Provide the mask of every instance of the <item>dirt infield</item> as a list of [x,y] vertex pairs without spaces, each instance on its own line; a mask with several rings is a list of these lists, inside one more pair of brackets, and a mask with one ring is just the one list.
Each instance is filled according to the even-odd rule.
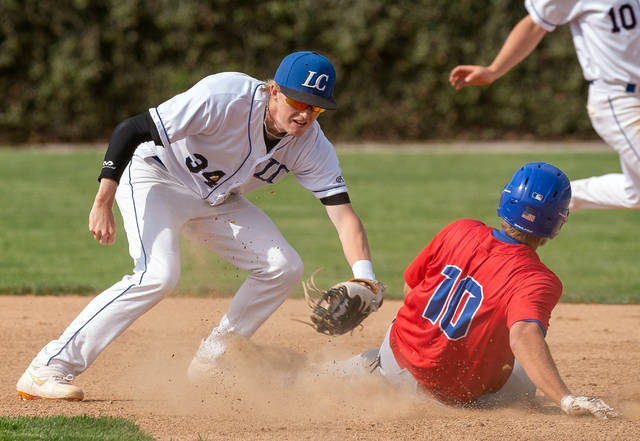
[[129,418],[158,440],[431,440],[640,440],[640,306],[560,305],[555,309],[547,338],[562,375],[575,393],[600,395],[626,415],[622,420],[600,421],[589,417],[569,418],[541,395],[537,408],[514,407],[489,410],[451,409],[398,394],[376,377],[346,380],[322,378],[308,373],[309,364],[341,359],[378,345],[388,325],[401,303],[391,300],[365,322],[365,327],[352,335],[333,338],[320,335],[294,319],[305,320],[309,314],[303,301],[289,299],[249,342],[239,346],[236,367],[206,386],[192,386],[185,380],[185,370],[202,337],[208,333],[226,309],[230,299],[170,298],[163,300],[103,352],[91,368],[77,378],[76,383],[84,389],[86,400],[78,403],[20,400],[15,393],[15,382],[38,349],[60,333],[90,299],[86,297],[26,297],[0,296],[1,357],[4,375],[0,390],[0,416],[105,415]]

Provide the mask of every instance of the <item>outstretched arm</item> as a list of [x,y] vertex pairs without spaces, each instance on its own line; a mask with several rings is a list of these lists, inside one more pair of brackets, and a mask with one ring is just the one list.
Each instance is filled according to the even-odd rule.
[[[366,233],[363,224],[353,209],[350,203],[337,205],[324,205],[328,215],[335,227],[342,245],[343,251],[348,264],[354,269],[354,277],[376,280],[370,265],[371,256]],[[366,262],[366,267],[361,268],[363,264],[358,262]],[[360,270],[362,273],[357,274]]]
[[[305,297],[312,310],[311,319],[312,325],[318,332],[329,335],[341,335],[351,331],[382,305],[384,286],[375,279],[370,259],[370,253],[365,230],[359,218],[349,202],[332,205],[325,203],[325,208],[337,231],[346,258],[353,271],[353,277],[346,281],[334,285],[326,291],[316,287],[312,277],[307,281],[303,282]],[[346,200],[346,193],[339,199]]]
[[562,397],[570,393],[569,389],[562,380],[548,348],[542,330],[537,322],[531,322],[519,321],[512,325],[510,331],[510,343],[512,351],[515,357],[522,366],[533,383],[547,396],[559,406]]
[[548,397],[570,415],[592,414],[599,418],[607,418],[620,416],[617,412],[597,397],[577,397],[572,394],[560,376],[544,338],[542,330],[537,322],[520,321],[513,324],[510,329],[510,343],[512,351],[515,357],[522,366],[533,383]]
[[539,26],[527,15],[512,30],[495,59],[488,67],[476,65],[461,65],[454,68],[451,72],[449,78],[450,84],[458,90],[466,86],[480,86],[489,85],[502,76],[530,54],[540,42],[546,33],[546,30]]

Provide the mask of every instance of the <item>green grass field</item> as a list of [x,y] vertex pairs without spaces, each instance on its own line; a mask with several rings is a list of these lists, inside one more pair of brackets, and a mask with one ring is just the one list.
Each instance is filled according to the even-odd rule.
[[[557,165],[573,179],[619,171],[618,157],[613,151],[553,149],[505,152],[447,150],[443,148],[417,150],[388,148],[383,150],[337,149],[354,207],[367,227],[377,277],[388,286],[388,297],[400,297],[403,285],[402,274],[406,266],[438,230],[449,222],[462,217],[477,218],[493,226],[499,225],[495,213],[500,191],[515,169],[525,162],[541,160]],[[104,152],[93,150],[64,151],[24,149],[1,149],[0,154],[0,293],[95,293],[109,286],[131,270],[126,238],[117,210],[118,230],[115,246],[103,247],[93,240],[87,228],[88,215],[98,184],[96,179]],[[563,279],[565,290],[562,300],[567,302],[640,303],[640,278],[635,276],[638,245],[635,234],[640,224],[640,212],[615,210],[610,211],[586,211],[572,214],[561,235],[540,249],[542,260]],[[317,276],[318,285],[325,286],[350,277],[336,234],[320,203],[290,175],[280,183],[247,196],[269,215],[305,261],[305,277],[318,268],[325,267]],[[231,295],[245,277],[234,267],[201,247],[185,240],[182,244],[182,276],[175,295]],[[297,289],[293,296],[300,296],[303,290]]]
[[50,417],[20,417],[12,418],[4,417],[0,418],[0,441],[119,441],[123,440],[134,441],[152,441],[153,438],[141,432],[134,422],[119,418],[105,417],[91,417],[85,415],[73,417],[54,416]]

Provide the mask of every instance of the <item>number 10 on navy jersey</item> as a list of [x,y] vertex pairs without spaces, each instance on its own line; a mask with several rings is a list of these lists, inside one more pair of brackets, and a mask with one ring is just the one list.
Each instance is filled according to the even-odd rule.
[[441,273],[445,278],[432,295],[422,315],[426,319],[431,323],[438,326],[450,340],[458,340],[466,336],[472,321],[483,300],[483,288],[473,277],[467,276],[459,280],[462,270],[454,265],[447,265]]

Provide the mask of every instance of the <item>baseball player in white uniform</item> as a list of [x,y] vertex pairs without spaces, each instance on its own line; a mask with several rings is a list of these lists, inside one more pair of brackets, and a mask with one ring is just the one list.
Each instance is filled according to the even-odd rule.
[[573,212],[583,208],[598,209],[640,209],[640,0],[526,0],[525,5],[529,14],[514,27],[497,56],[489,66],[458,66],[451,71],[449,81],[458,89],[467,86],[487,85],[498,79],[532,52],[547,32],[553,31],[558,25],[569,23],[577,56],[582,68],[584,77],[590,83],[587,110],[594,128],[604,141],[617,151],[620,158],[622,173],[610,174],[578,180],[571,182],[573,194],[570,207]]
[[232,332],[249,338],[290,294],[302,277],[303,265],[300,257],[265,213],[246,199],[242,194],[279,181],[289,172],[322,202],[337,231],[347,260],[355,277],[375,280],[366,233],[350,202],[335,150],[322,131],[316,119],[323,110],[337,108],[333,93],[336,76],[330,60],[315,52],[295,52],[282,59],[273,80],[262,82],[242,73],[228,72],[208,76],[188,90],[150,110],[121,122],[113,132],[105,157],[98,190],[89,218],[89,229],[102,245],[112,244],[115,238],[115,225],[112,207],[115,198],[121,211],[134,265],[133,272],[94,298],[60,336],[46,345],[36,356],[17,383],[18,394],[25,399],[41,398],[83,400],[83,390],[72,383],[74,377],[87,369],[105,347],[174,288],[180,273],[179,236],[181,232],[250,274],[236,293],[218,326],[203,340],[189,368],[190,377],[196,378],[215,365],[215,358],[225,351],[224,336]]

